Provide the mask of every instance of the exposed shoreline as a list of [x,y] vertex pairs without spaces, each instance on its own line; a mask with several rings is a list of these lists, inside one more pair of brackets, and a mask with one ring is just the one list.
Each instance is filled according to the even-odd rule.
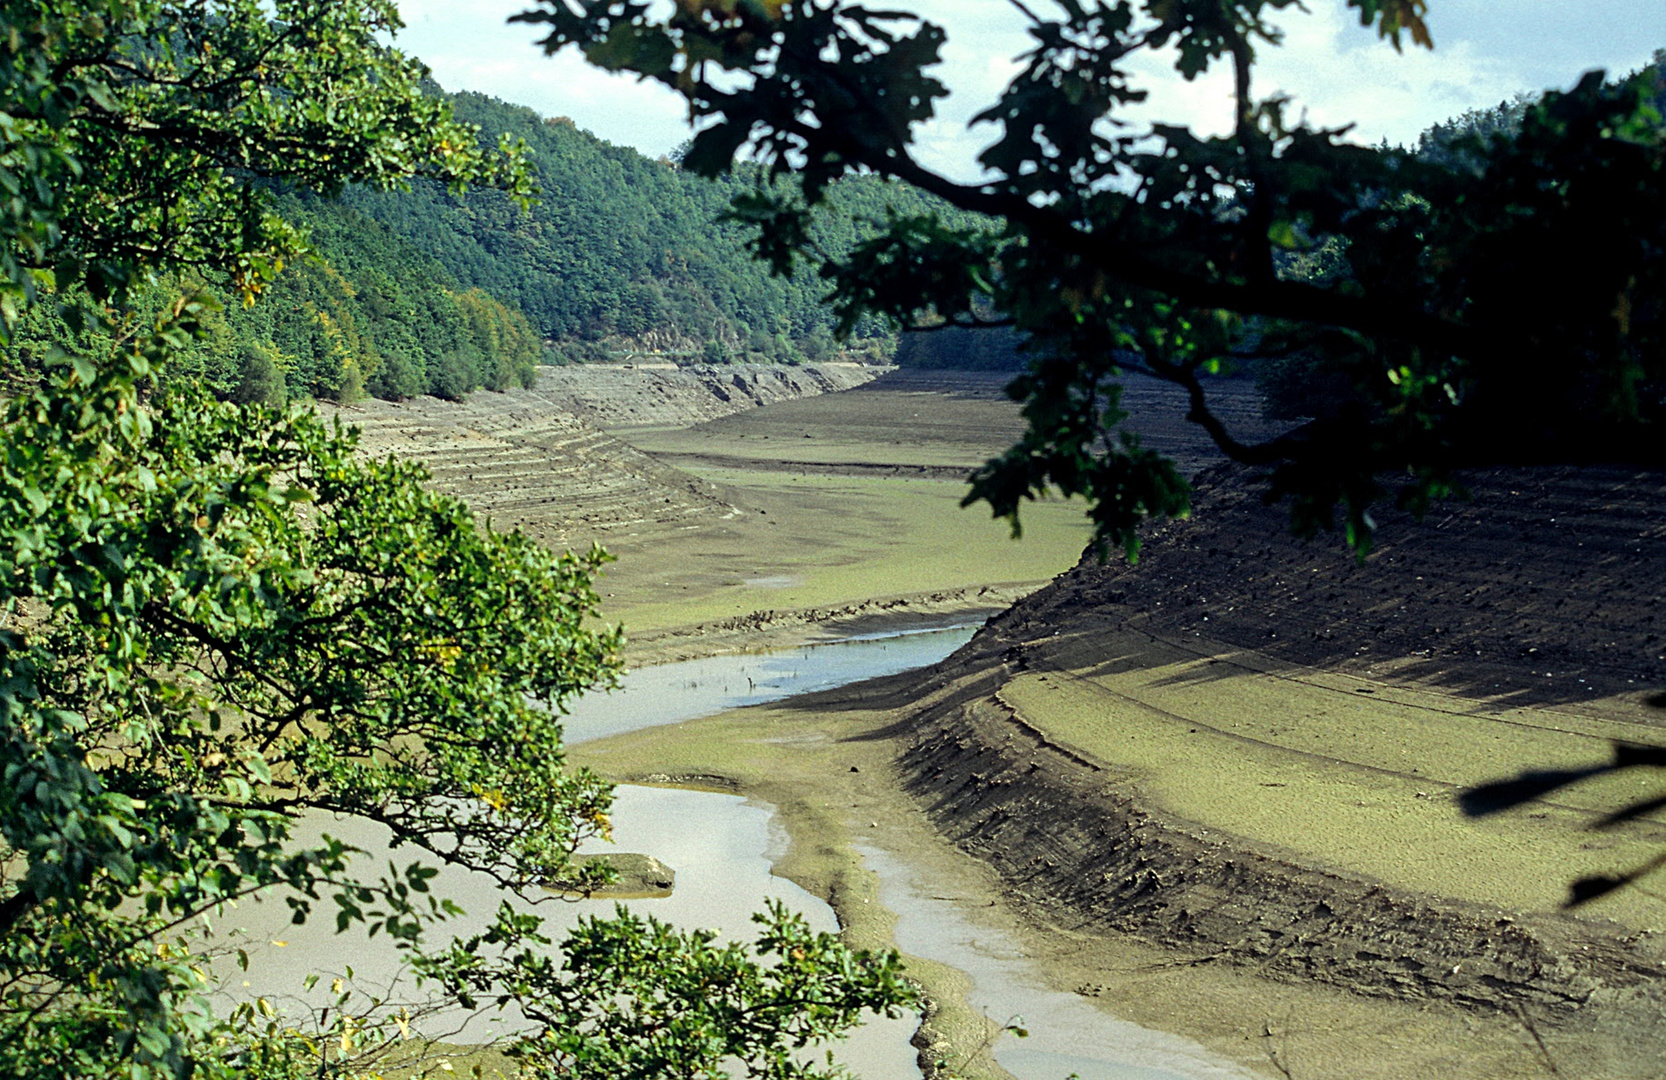
[[742,616],[688,626],[653,630],[627,635],[625,659],[630,669],[723,655],[776,651],[843,640],[857,636],[937,629],[981,623],[1007,609],[1014,602],[1041,587],[1040,583],[1002,584],[883,597],[830,607],[787,610],[764,609]]
[[[1026,727],[1017,715],[991,707],[1001,682],[998,658],[970,649],[933,669],[583,746],[574,757],[619,780],[723,786],[774,804],[794,844],[776,870],[829,901],[854,945],[888,945],[891,921],[850,842],[857,834],[940,876],[987,923],[1040,958],[1057,988],[1076,991],[1117,1016],[1193,1037],[1214,1051],[1276,1076],[1295,1062],[1350,1062],[1349,1078],[1537,1076],[1548,1068],[1537,1038],[1547,1038],[1560,1068],[1575,1064],[1567,1048],[1573,1033],[1595,1035],[1604,1047],[1578,1058],[1582,1076],[1649,1076],[1653,1067],[1627,1049],[1658,1040],[1658,960],[1611,934],[1546,936],[1544,926],[1522,927],[1512,915],[1386,890],[1320,869],[1270,861],[1253,843],[1172,820],[1142,798],[1139,786]],[[636,661],[776,648],[927,623],[980,610],[958,598],[773,616],[705,633],[668,634],[635,652]],[[938,1006],[920,1037],[935,1055],[974,1055],[959,1068],[974,1075],[1003,1075],[977,1047],[989,1038],[988,1021],[965,1008],[953,973],[927,964],[922,977]],[[1280,893],[1332,927],[1348,925],[1359,940],[1293,919],[1283,944],[1256,900]],[[1205,919],[1177,913],[1199,909],[1199,886],[1216,898]],[[1367,948],[1388,923],[1400,926],[1378,949]]]

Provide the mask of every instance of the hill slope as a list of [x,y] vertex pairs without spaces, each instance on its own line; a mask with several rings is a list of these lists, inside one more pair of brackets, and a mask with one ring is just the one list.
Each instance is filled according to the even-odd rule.
[[1055,927],[1124,931],[1210,962],[1237,963],[1274,978],[1321,981],[1362,993],[1520,1015],[1539,1029],[1560,1068],[1585,1077],[1655,1077],[1666,1040],[1661,1004],[1666,954],[1651,935],[1666,925],[1666,904],[1653,889],[1622,889],[1572,918],[1558,910],[1574,877],[1622,873],[1666,851],[1666,819],[1658,810],[1616,827],[1596,827],[1610,809],[1654,793],[1658,778],[1619,773],[1563,787],[1515,812],[1469,820],[1457,808],[1463,789],[1531,768],[1577,768],[1608,759],[1613,739],[1666,747],[1666,713],[1648,702],[1666,683],[1659,598],[1665,590],[1666,478],[1610,469],[1497,471],[1471,476],[1472,502],[1443,504],[1422,525],[1389,515],[1374,555],[1358,564],[1334,537],[1301,543],[1238,469],[1219,468],[1201,478],[1196,517],[1151,529],[1138,567],[1084,562],[994,620],[939,671],[901,726],[911,732],[902,760],[905,781],[946,835],[995,867],[1040,922]]

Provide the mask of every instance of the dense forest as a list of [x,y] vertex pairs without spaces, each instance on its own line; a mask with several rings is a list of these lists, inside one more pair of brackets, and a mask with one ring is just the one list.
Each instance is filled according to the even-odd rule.
[[[408,195],[355,190],[344,199],[346,205],[384,223],[400,237],[436,258],[456,280],[519,307],[559,352],[572,359],[590,359],[604,342],[609,349],[647,348],[711,359],[750,353],[759,359],[819,359],[832,345],[833,318],[821,302],[828,285],[810,273],[773,278],[745,246],[743,228],[718,221],[733,197],[753,183],[746,175],[707,180],[686,173],[671,159],[651,160],[578,129],[567,118],[543,118],[531,110],[469,92],[448,96],[458,116],[485,131],[525,139],[543,193],[541,202],[525,215],[501,192],[480,189],[455,196],[436,184],[420,183]],[[888,207],[916,213],[927,205],[922,196],[898,185],[860,178],[840,184],[833,200],[836,214],[822,215],[810,240],[828,251],[846,251],[871,223],[882,222]],[[874,351],[889,338],[882,323],[871,319],[855,328],[856,348]]]
[[[474,389],[530,385],[536,364],[593,361],[649,349],[688,362],[825,360],[835,355],[834,316],[821,302],[828,285],[809,272],[778,278],[746,248],[741,227],[719,221],[735,195],[753,183],[747,176],[711,181],[598,139],[570,123],[476,94],[449,94],[430,85],[489,144],[502,132],[525,141],[542,200],[524,211],[503,191],[478,188],[455,194],[438,182],[417,179],[408,193],[351,188],[334,200],[288,191],[277,196],[278,211],[310,234],[312,256],[285,267],[251,304],[227,288],[175,274],[159,280],[124,321],[131,328],[149,324],[156,306],[186,288],[204,288],[220,301],[205,338],[189,344],[172,368],[174,376],[201,380],[223,398],[278,403],[292,397],[349,401],[366,393],[395,400],[423,393],[454,399]],[[810,241],[828,251],[844,251],[884,220],[889,208],[916,213],[929,207],[924,197],[900,185],[856,177],[838,184],[835,214],[823,215]],[[53,346],[69,347],[76,337],[53,306],[32,308],[0,356],[0,369],[37,370]],[[873,361],[888,359],[893,339],[884,323],[870,318],[856,327],[846,352]]]
[[[254,303],[240,302],[231,290],[175,273],[158,279],[116,326],[115,334],[149,325],[162,302],[188,288],[204,288],[219,301],[220,310],[206,314],[207,334],[185,345],[171,369],[173,377],[201,380],[223,398],[277,404],[292,396],[349,401],[368,393],[395,399],[425,393],[454,398],[480,387],[499,389],[529,383],[546,347],[526,316],[480,289],[461,285],[438,263],[349,206],[287,194],[277,199],[283,213],[309,230],[314,255],[285,267]],[[36,370],[54,346],[71,348],[76,338],[59,312],[44,304],[29,310],[4,353],[6,365]]]
[[[294,192],[279,196],[280,212],[310,234],[314,255],[285,268],[252,305],[211,283],[170,276],[149,293],[159,302],[186,286],[207,288],[223,306],[209,317],[210,334],[188,346],[173,372],[204,382],[223,398],[278,403],[290,397],[349,400],[367,393],[393,400],[424,393],[453,399],[475,389],[530,385],[536,364],[593,361],[648,350],[688,362],[825,360],[835,354],[834,315],[823,302],[830,285],[812,272],[776,277],[747,248],[744,227],[721,220],[732,199],[754,182],[745,170],[710,180],[595,137],[567,121],[471,92],[449,94],[430,83],[427,92],[442,98],[489,143],[501,132],[524,141],[542,196],[524,212],[505,192],[479,188],[455,194],[432,180],[416,180],[408,193],[352,188],[333,201]],[[891,358],[904,367],[1020,370],[1025,361],[1012,330],[946,330],[893,337],[884,322],[870,316],[857,324],[846,351],[869,361]],[[829,212],[817,215],[810,242],[827,252],[844,252],[877,229],[889,212],[935,212],[957,226],[974,219],[903,186],[867,176],[835,183]],[[1414,154],[1434,164],[1481,157],[1488,141],[1509,138],[1525,106],[1520,100],[1465,114],[1425,132]],[[1279,416],[1322,412],[1329,385],[1298,352],[1253,367]],[[53,345],[67,346],[75,336],[50,306],[32,308],[0,356],[0,369],[35,370]],[[1333,245],[1288,258],[1287,275],[1319,281],[1346,272],[1346,257]],[[142,326],[157,314],[141,304],[126,322]]]

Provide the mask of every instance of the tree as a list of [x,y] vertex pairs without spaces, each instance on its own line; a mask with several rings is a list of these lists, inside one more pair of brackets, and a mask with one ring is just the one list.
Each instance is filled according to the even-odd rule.
[[[766,180],[735,197],[728,215],[753,227],[753,251],[784,274],[806,259],[829,284],[843,327],[877,313],[899,325],[1014,326],[1026,340],[1031,363],[1011,387],[1030,423],[1019,445],[974,474],[971,495],[1015,523],[1023,502],[1051,489],[1088,497],[1098,540],[1136,554],[1141,520],[1188,512],[1188,486],[1169,463],[1120,431],[1119,375],[1140,372],[1184,387],[1191,414],[1228,458],[1266,470],[1270,496],[1289,498],[1298,530],[1330,526],[1340,506],[1349,543],[1363,553],[1372,541],[1371,505],[1389,494],[1415,511],[1456,489],[1455,469],[1496,462],[1662,461],[1655,426],[1666,419],[1666,353],[1661,342],[1666,195],[1658,71],[1608,84],[1598,72],[1525,108],[1514,132],[1470,135],[1440,159],[1346,142],[1346,129],[1314,129],[1281,97],[1257,97],[1252,83],[1258,52],[1280,42],[1268,19],[1295,0],[1057,0],[1048,18],[1021,4],[1032,42],[1018,75],[976,119],[1000,130],[977,181],[958,182],[920,164],[912,139],[948,90],[930,74],[947,37],[943,28],[914,16],[830,0],[690,0],[667,10],[632,0],[547,0],[517,18],[546,28],[546,51],[577,45],[594,65],[659,81],[686,98],[695,135],[681,165],[705,176],[731,173],[742,153],[763,163]],[[1209,408],[1209,381],[1259,356],[1292,356],[1339,377],[1347,392],[1333,412],[1265,443],[1242,443]],[[864,170],[904,181],[990,223],[950,225],[932,212],[893,216],[888,230],[842,258],[819,257],[806,238],[835,178]],[[1207,138],[1174,124],[1135,125],[1125,114],[1146,96],[1134,74],[1140,54],[1160,54],[1184,80],[1223,65],[1233,76],[1231,134]],[[1433,47],[1424,0],[1344,0],[1391,45]],[[1344,272],[1309,276],[1292,264],[1328,248]]]
[[[999,129],[977,181],[959,182],[921,165],[913,136],[948,90],[930,74],[947,38],[943,28],[913,16],[832,0],[685,0],[670,12],[632,0],[543,0],[519,19],[546,27],[549,53],[574,44],[597,66],[659,81],[684,97],[695,133],[680,166],[705,176],[730,173],[741,154],[759,160],[768,179],[732,200],[730,218],[753,226],[753,251],[783,274],[806,260],[828,284],[843,326],[878,313],[901,327],[1016,329],[1029,362],[1009,388],[1029,422],[1019,445],[974,473],[970,495],[1017,525],[1022,503],[1052,489],[1088,498],[1097,542],[1137,555],[1141,520],[1189,512],[1189,488],[1172,466],[1120,427],[1120,375],[1139,372],[1184,387],[1194,420],[1229,459],[1257,468],[1270,499],[1287,498],[1299,533],[1333,527],[1339,507],[1347,540],[1362,557],[1373,543],[1372,505],[1389,496],[1419,515],[1433,499],[1461,493],[1459,469],[1476,465],[1622,462],[1658,470],[1666,458],[1666,122],[1666,59],[1615,83],[1592,71],[1574,87],[1445,126],[1419,152],[1347,143],[1347,129],[1312,128],[1283,97],[1257,97],[1253,82],[1257,54],[1281,40],[1268,19],[1296,0],[1055,0],[1047,18],[1017,0],[1032,43],[1010,85],[974,120]],[[893,215],[888,231],[841,258],[822,258],[805,239],[834,179],[862,170],[902,180],[990,223],[950,225],[931,213]],[[1233,81],[1230,134],[1207,138],[1177,124],[1133,124],[1126,113],[1145,98],[1134,62],[1159,51],[1183,80],[1222,65]],[[1210,378],[1256,367],[1279,409],[1310,411],[1312,419],[1267,442],[1243,443],[1209,407]],[[1618,745],[1611,762],[1532,773],[1471,791],[1465,808],[1481,815],[1607,771],[1666,767],[1657,751]],[[1341,0],[1393,47],[1434,47],[1426,0]],[[1666,864],[1665,856],[1625,874],[1575,883],[1572,904],[1623,887]],[[1614,821],[1659,808],[1651,797],[1615,812]]]
[[81,282],[97,300],[122,300],[135,285],[163,266],[225,274],[249,299],[305,246],[303,236],[271,208],[275,181],[335,194],[351,183],[394,189],[424,175],[458,187],[475,181],[502,187],[524,202],[532,193],[531,179],[515,145],[490,154],[478,145],[477,130],[452,119],[448,105],[419,92],[422,67],[377,44],[376,35],[401,26],[391,0],[212,0],[203,4],[172,0],[8,0],[0,11],[6,33],[0,41],[0,87],[7,113],[3,159],[11,198],[0,213],[0,234],[6,239],[0,295],[8,324],[43,282],[61,291]]
[[[287,884],[297,921],[330,911],[339,929],[366,928],[398,940],[420,974],[468,1005],[510,1004],[547,1023],[521,1045],[531,1072],[602,1071],[620,1062],[714,1076],[737,1060],[757,1076],[823,1076],[790,1055],[851,1024],[862,1008],[894,1012],[912,1001],[893,954],[855,954],[781,910],[767,915],[758,950],[780,962],[631,917],[590,921],[557,958],[534,918],[505,905],[490,931],[460,942],[434,932],[456,908],[431,892],[432,869],[419,862],[366,878],[338,840],[303,845],[291,836],[295,817],[310,807],[371,818],[432,858],[491,872],[507,885],[600,879],[570,865],[575,844],[608,828],[609,785],[562,765],[563,703],[617,673],[619,634],[596,626],[592,577],[603,553],[553,555],[521,535],[481,528],[462,504],[424,490],[419,467],[358,457],[354,435],[304,412],[217,401],[189,382],[158,377],[200,334],[215,305],[203,294],[181,297],[148,319],[129,306],[147,280],[188,269],[224,275],[252,302],[303,238],[270,209],[267,184],[398,184],[417,171],[526,190],[512,152],[495,158],[416,89],[417,66],[374,40],[397,19],[383,0],[59,0],[0,7],[0,177],[8,327],[78,282],[96,304],[73,310],[100,356],[58,343],[40,385],[5,404],[0,430],[0,1071],[22,1077],[311,1077],[360,1073],[360,1053],[407,1021],[339,999],[328,1030],[313,1030],[245,1008],[220,1016],[210,1006],[192,921],[253,890]],[[252,365],[247,397],[271,396]]]

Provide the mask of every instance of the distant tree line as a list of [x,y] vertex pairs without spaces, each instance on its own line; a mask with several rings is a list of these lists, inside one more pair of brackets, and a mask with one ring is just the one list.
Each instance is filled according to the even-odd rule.
[[[221,398],[279,404],[289,399],[352,400],[367,394],[396,400],[424,393],[454,399],[476,389],[530,385],[539,363],[598,362],[648,350],[682,363],[821,362],[838,355],[834,316],[822,301],[830,286],[811,272],[779,277],[752,258],[743,226],[718,220],[751,178],[726,177],[714,182],[683,171],[672,156],[656,161],[598,139],[570,123],[474,93],[448,94],[430,82],[425,91],[483,130],[524,140],[542,202],[527,212],[512,193],[479,187],[459,192],[420,178],[405,192],[351,186],[333,199],[297,192],[274,193],[284,218],[308,236],[313,254],[273,270],[259,304],[242,304],[237,284],[173,272],[138,293],[127,320],[138,326],[154,319],[161,304],[182,290],[205,288],[225,306],[205,316],[206,332],[173,360],[169,377],[199,380]],[[818,222],[812,242],[831,252],[848,251],[896,210],[917,212],[931,204],[924,196],[896,183],[852,177],[834,197],[842,212]],[[110,343],[72,332],[56,304],[28,308],[10,342],[0,348],[0,369],[34,374],[53,347],[99,352]],[[844,350],[873,361],[888,359],[895,338],[883,320],[866,317],[850,328]]]
[[[286,216],[308,231],[315,254],[284,267],[264,288],[261,303],[239,303],[231,287],[174,273],[157,279],[116,327],[147,325],[181,289],[206,288],[223,306],[204,315],[204,332],[177,353],[168,377],[198,381],[222,399],[280,405],[292,397],[350,401],[368,394],[396,400],[425,393],[456,400],[474,389],[531,385],[536,364],[545,358],[544,343],[526,316],[479,288],[460,285],[441,265],[373,220],[339,203],[290,194],[276,199]],[[112,331],[72,332],[60,309],[45,305],[28,309],[2,355],[7,366],[35,371],[54,347],[98,349]]]

